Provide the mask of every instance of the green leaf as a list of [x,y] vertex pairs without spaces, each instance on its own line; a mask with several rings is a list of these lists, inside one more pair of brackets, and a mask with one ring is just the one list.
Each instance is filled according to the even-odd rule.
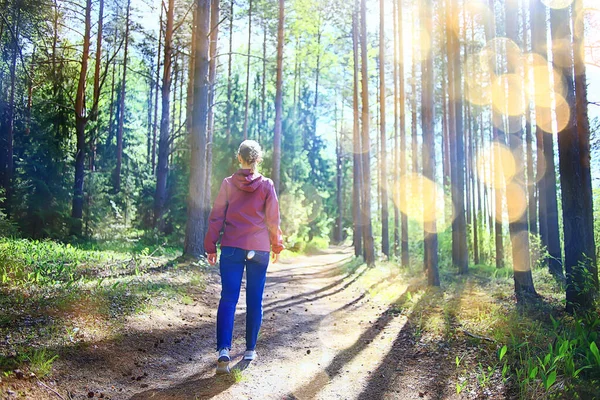
[[534,380],[537,375],[538,371],[538,367],[537,366],[533,368],[530,372],[529,378]]
[[499,361],[502,361],[503,357],[506,355],[507,351],[507,346],[505,345],[500,349],[499,354]]
[[595,342],[592,342],[590,345],[590,350],[594,356],[596,360],[596,361],[600,366],[600,353],[598,348]]
[[545,389],[547,390],[555,383],[557,374],[556,371],[552,371],[548,376],[546,381],[545,384]]

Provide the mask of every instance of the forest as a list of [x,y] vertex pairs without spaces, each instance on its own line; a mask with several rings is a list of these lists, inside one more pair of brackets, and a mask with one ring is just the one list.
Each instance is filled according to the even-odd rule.
[[[0,398],[111,398],[260,398],[319,399],[342,398],[595,398],[600,396],[600,312],[597,258],[600,239],[598,156],[600,125],[600,7],[591,0],[0,0]],[[213,376],[212,361],[214,321],[219,281],[218,270],[207,264],[204,243],[210,212],[222,180],[238,171],[237,148],[246,138],[260,142],[265,154],[258,171],[273,180],[279,203],[285,249],[280,263],[269,266],[263,328],[264,352],[285,348],[271,360],[236,367],[230,377]]]

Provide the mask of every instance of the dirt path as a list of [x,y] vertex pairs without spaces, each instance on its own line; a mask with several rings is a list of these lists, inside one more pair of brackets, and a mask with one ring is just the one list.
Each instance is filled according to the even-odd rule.
[[[264,300],[264,320],[257,348],[258,358],[249,365],[241,361],[244,344],[245,300],[243,293],[238,304],[232,353],[234,366],[240,370],[238,382],[227,376],[215,376],[214,323],[219,294],[219,276],[211,271],[206,289],[197,295],[194,304],[170,304],[129,320],[118,338],[81,349],[57,363],[53,376],[58,378],[48,386],[62,393],[68,391],[73,399],[93,398],[129,399],[366,399],[449,398],[455,389],[446,379],[451,369],[448,357],[430,345],[419,341],[410,314],[403,314],[389,306],[410,292],[409,282],[404,282],[390,269],[349,268],[351,249],[334,247],[320,255],[304,257],[270,266]],[[39,387],[40,398],[58,398],[49,389]]]

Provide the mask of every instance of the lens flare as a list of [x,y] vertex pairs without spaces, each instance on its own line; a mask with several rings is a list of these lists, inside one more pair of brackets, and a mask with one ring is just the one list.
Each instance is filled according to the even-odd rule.
[[465,75],[466,89],[465,96],[468,101],[475,105],[490,105],[492,102],[492,96],[491,87],[489,83],[494,77],[494,72],[490,69],[489,58],[490,58],[489,49],[483,49],[482,51],[468,55],[465,64]]
[[507,185],[506,189],[506,193],[508,216],[509,222],[515,222],[520,220],[527,210],[527,194],[525,190],[522,185],[512,182]]
[[523,78],[518,74],[505,74],[497,77],[492,84],[492,100],[494,109],[501,114],[511,116],[523,115],[525,111],[525,103],[522,95],[524,88]]
[[511,39],[504,37],[497,37],[487,42],[484,47],[485,53],[488,57],[489,66],[491,70],[495,71],[496,74],[501,74],[502,71],[498,69],[503,67],[500,61],[501,57],[505,57],[509,64],[509,71],[512,71],[518,68],[522,65],[521,59],[523,54],[519,46]]
[[[479,178],[486,186],[498,189],[505,189],[517,172],[516,162],[514,156],[508,147],[495,141],[494,143],[480,151],[476,157],[477,173]],[[491,174],[484,173],[489,170],[487,166],[493,161],[494,168],[491,168]]]
[[[453,204],[450,195],[445,193],[442,186],[418,173],[409,173],[402,176],[397,184],[399,191],[406,193],[405,197],[406,201],[399,202],[398,207],[409,219],[415,222],[428,233],[436,233],[444,231],[448,228],[451,221],[446,221],[444,210],[441,203],[447,206]],[[453,205],[452,207],[452,215],[454,215]]]
[[571,115],[571,110],[564,97],[556,94],[556,103],[554,113],[551,107],[539,107],[536,111],[536,124],[543,130],[548,133],[555,133],[563,131],[568,126]]
[[531,100],[539,107],[552,107],[552,93],[559,95],[564,99],[567,90],[566,86],[566,82],[562,74],[550,65],[548,62],[542,63],[540,59],[536,59],[534,65],[528,68],[528,77],[534,85],[527,85],[526,90]]

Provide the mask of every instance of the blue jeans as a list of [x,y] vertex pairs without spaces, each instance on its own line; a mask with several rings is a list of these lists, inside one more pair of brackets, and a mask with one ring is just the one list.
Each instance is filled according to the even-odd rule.
[[217,315],[217,350],[224,348],[231,349],[235,313],[241,287],[243,272],[246,267],[246,302],[247,306],[246,317],[246,350],[255,350],[255,348],[263,316],[262,301],[270,252],[255,251],[253,257],[247,259],[248,251],[233,247],[221,247],[220,268],[222,287],[221,295]]

